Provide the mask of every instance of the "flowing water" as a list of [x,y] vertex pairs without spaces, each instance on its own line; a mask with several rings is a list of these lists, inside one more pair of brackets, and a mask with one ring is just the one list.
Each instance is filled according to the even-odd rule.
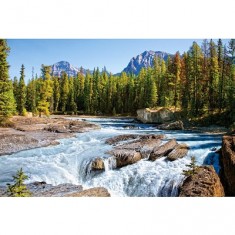
[[[90,118],[86,118],[87,121],[101,125],[101,129],[79,134],[73,138],[60,140],[60,145],[41,148],[24,151],[13,154],[0,157],[0,185],[2,186],[12,182],[12,177],[21,166],[24,172],[30,177],[27,183],[38,181],[45,181],[49,184],[56,185],[63,183],[81,184],[85,188],[101,186],[107,188],[112,196],[178,196],[178,188],[183,179],[182,170],[187,168],[185,165],[190,163],[191,156],[195,156],[198,165],[207,164],[213,164],[218,173],[220,169],[219,162],[219,155],[213,152],[213,148],[219,148],[221,145],[221,136],[217,135],[212,135],[187,131],[160,131],[151,125],[135,123],[133,119]],[[190,149],[187,156],[174,162],[166,161],[165,157],[159,159],[153,162],[144,159],[134,164],[118,169],[113,169],[115,163],[108,160],[106,152],[113,147],[104,143],[106,139],[121,134],[165,134],[167,140],[174,138],[180,143],[185,143],[189,145]],[[105,171],[101,173],[95,173],[91,171],[91,159],[98,157],[104,158],[105,167]]]

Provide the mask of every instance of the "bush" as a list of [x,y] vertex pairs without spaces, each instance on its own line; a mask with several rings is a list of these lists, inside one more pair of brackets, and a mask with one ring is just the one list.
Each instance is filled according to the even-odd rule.
[[12,127],[12,129],[15,125],[12,121],[8,120],[10,119],[6,117],[0,117],[0,127],[5,127],[3,128]]
[[196,161],[194,155],[193,157],[192,155],[190,164],[185,165],[190,168],[187,170],[183,170],[183,175],[188,176],[194,175],[199,167],[200,166],[196,165]]
[[8,185],[7,192],[8,196],[13,197],[27,197],[31,196],[31,192],[29,191],[24,183],[24,181],[28,179],[29,177],[26,175],[24,173],[21,167],[20,171],[19,169],[14,177],[13,175],[13,179],[15,183],[13,185],[9,184],[6,185]]

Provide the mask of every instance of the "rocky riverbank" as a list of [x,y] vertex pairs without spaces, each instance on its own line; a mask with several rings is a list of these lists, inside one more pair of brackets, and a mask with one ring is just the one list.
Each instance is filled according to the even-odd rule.
[[[32,193],[32,197],[110,197],[110,194],[106,188],[100,187],[85,189],[80,185],[66,184],[61,184],[54,186],[45,182],[32,182],[34,183],[27,184],[27,189]],[[7,195],[6,191],[6,187],[0,187],[0,197],[6,197]]]
[[73,120],[66,119],[62,117],[55,118],[41,118],[33,117],[33,118],[14,116],[11,120],[13,124],[13,128],[0,128],[0,156],[3,155],[10,154],[24,150],[35,148],[44,147],[52,145],[60,144],[56,140],[75,136],[75,133],[80,133],[101,128],[97,125],[93,124],[83,121]]

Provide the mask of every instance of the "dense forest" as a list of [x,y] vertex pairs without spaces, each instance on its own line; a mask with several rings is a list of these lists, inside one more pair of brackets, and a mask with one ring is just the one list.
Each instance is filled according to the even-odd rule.
[[149,107],[149,108],[170,107],[181,112],[186,117],[198,117],[215,113],[226,113],[227,120],[231,123],[235,121],[235,66],[234,62],[235,54],[235,39],[231,39],[228,45],[223,45],[222,40],[219,39],[217,43],[212,40],[204,40],[201,46],[194,42],[187,52],[182,55],[178,52],[173,56],[169,56],[166,61],[155,56],[153,67],[142,69],[138,75],[122,73],[117,76],[104,71],[100,73],[99,68],[95,69],[92,74],[87,73],[84,75],[82,67],[76,77],[70,77],[64,72],[61,77],[55,77],[51,76],[50,66],[42,65],[40,77],[32,77],[26,85],[25,80],[25,67],[22,65],[19,79],[15,78],[10,81],[8,71],[7,56],[10,50],[6,40],[0,40],[0,114],[7,115],[17,113],[22,116],[31,111],[34,115],[57,113],[66,114],[66,113],[75,114],[80,113],[89,114],[107,114],[111,115],[122,114],[135,114],[137,109]]

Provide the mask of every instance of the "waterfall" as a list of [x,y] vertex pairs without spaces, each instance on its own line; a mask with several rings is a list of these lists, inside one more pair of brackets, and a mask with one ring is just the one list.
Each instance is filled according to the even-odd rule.
[[[25,173],[30,176],[29,182],[40,181],[45,181],[50,184],[55,185],[66,183],[81,184],[85,187],[96,187],[101,186],[107,188],[112,196],[138,196],[149,197],[153,196],[164,197],[177,196],[179,187],[184,179],[182,172],[186,167],[184,166],[190,162],[191,156],[195,156],[198,165],[207,164],[212,164],[219,170],[219,155],[211,150],[215,148],[220,148],[221,144],[221,136],[217,135],[202,134],[194,132],[178,131],[160,131],[151,125],[134,123],[137,128],[124,129],[124,126],[133,125],[133,119],[117,119],[87,118],[87,121],[98,123],[102,129],[78,134],[75,138],[60,140],[60,145],[47,147],[19,152],[11,155],[0,156],[0,185],[5,186],[9,181],[14,173],[21,167],[23,168]],[[106,153],[114,147],[105,143],[106,139],[123,134],[165,134],[167,140],[174,138],[180,143],[186,143],[190,148],[188,155],[171,163],[163,157],[153,162],[148,161],[148,153],[146,149],[146,158],[134,164],[117,169],[115,159]],[[92,161],[97,157],[102,158],[104,163],[104,170],[96,171],[92,170]]]

